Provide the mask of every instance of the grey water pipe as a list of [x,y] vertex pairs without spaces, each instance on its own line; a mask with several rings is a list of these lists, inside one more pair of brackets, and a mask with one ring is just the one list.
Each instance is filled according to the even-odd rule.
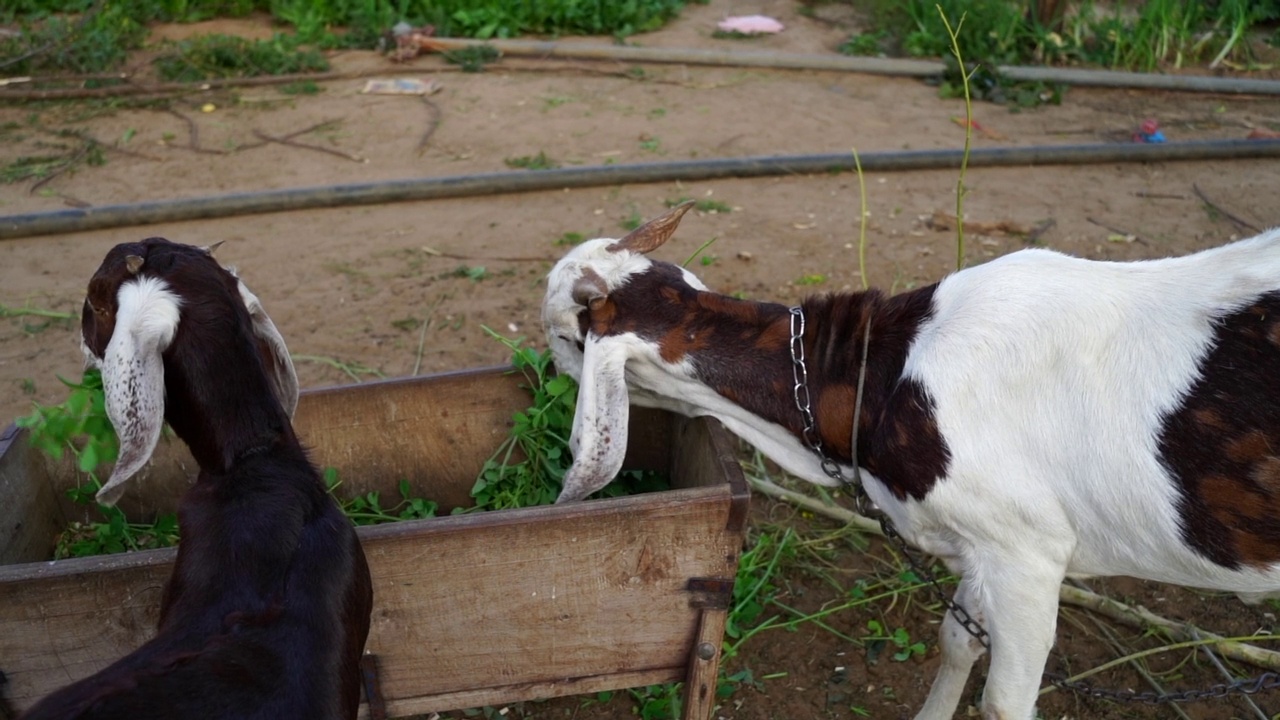
[[[239,215],[387,203],[627,184],[845,172],[855,169],[852,153],[748,157],[611,165],[531,171],[507,171],[479,174],[405,179],[367,183],[298,188],[0,216],[0,240],[128,226],[196,220]],[[968,160],[970,168],[1012,166],[1280,158],[1280,140],[1222,140],[1157,144],[1130,143],[987,148],[973,149]],[[962,150],[932,150],[871,152],[859,155],[863,172],[952,169],[961,167]]]
[[[761,51],[736,51],[587,44],[564,42],[513,40],[477,40],[453,38],[431,38],[424,44],[433,49],[446,50],[488,45],[504,54],[541,57],[659,63],[675,63],[780,69],[797,69],[839,71],[922,78],[939,77],[946,67],[940,61]],[[1013,80],[1053,82],[1081,86],[1118,87],[1203,92],[1280,95],[1280,81],[1243,78],[1173,75],[1051,67],[1017,66],[997,66],[997,72]]]

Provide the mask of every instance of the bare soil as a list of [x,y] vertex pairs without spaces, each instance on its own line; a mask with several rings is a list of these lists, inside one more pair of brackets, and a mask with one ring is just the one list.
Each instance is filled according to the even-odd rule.
[[[856,74],[664,65],[646,66],[508,58],[474,75],[427,56],[398,66],[373,52],[340,52],[331,56],[335,69],[437,80],[443,89],[428,98],[361,94],[364,78],[321,83],[318,94],[290,95],[268,86],[186,96],[165,108],[95,102],[0,106],[0,121],[23,125],[0,146],[0,166],[70,143],[51,131],[72,128],[111,146],[101,166],[82,166],[42,184],[0,185],[0,213],[10,214],[284,188],[509,171],[507,160],[541,154],[563,166],[761,155],[962,147],[964,104],[919,81]],[[712,199],[732,209],[690,214],[660,257],[682,263],[705,241],[716,240],[691,266],[712,288],[790,303],[808,293],[860,287],[856,253],[858,185],[851,173],[607,187],[256,215],[0,241],[0,303],[77,313],[87,280],[112,245],[155,235],[197,245],[227,240],[218,253],[257,292],[295,353],[304,387],[505,363],[509,355],[482,327],[540,342],[539,307],[544,277],[567,234],[619,237],[626,221],[656,215],[675,198]],[[1280,223],[1280,163],[1267,160],[974,169],[967,175],[968,265],[1034,244],[1092,258],[1126,260],[1185,254]],[[919,706],[935,668],[937,608],[921,596],[832,615],[824,621],[843,634],[863,638],[868,618],[906,629],[930,648],[923,658],[898,662],[844,641],[814,623],[762,633],[726,664],[730,673],[750,668],[757,684],[739,686],[716,715],[732,719],[907,717]],[[1143,118],[1157,118],[1170,141],[1244,137],[1254,128],[1280,128],[1280,98],[1076,88],[1060,104],[1015,112],[999,105],[975,104],[975,148],[1129,141]],[[896,291],[936,281],[955,268],[955,232],[934,218],[955,211],[955,171],[869,173],[870,284]],[[824,5],[810,18],[791,0],[710,0],[658,32],[630,39],[645,46],[832,52],[859,23],[842,6]],[[66,395],[54,376],[77,377],[81,369],[76,323],[27,316],[0,320],[0,417],[11,418]],[[1275,614],[1212,595],[1122,580],[1098,585],[1116,596],[1227,635],[1272,631]],[[1085,614],[1065,610],[1052,666],[1077,672],[1118,656]],[[1170,708],[1126,707],[1053,692],[1042,701],[1043,718],[1177,718]],[[511,711],[539,717],[623,718],[632,716],[632,699],[620,692],[610,703],[577,698],[525,704]],[[808,612],[842,600],[843,592],[797,563],[782,578],[785,602]],[[831,545],[829,573],[847,588],[859,575],[884,572],[890,552],[857,550],[842,540]],[[1149,663],[1172,690],[1221,681],[1206,659],[1172,652]],[[757,11],[782,19],[787,30],[776,36],[746,41],[712,38],[716,20]],[[792,524],[813,534],[832,530],[832,525],[759,498],[756,523]],[[165,37],[202,32],[270,33],[263,20],[156,28]],[[1187,718],[1257,717],[1238,698],[1188,705]],[[1104,672],[1101,684],[1149,690],[1131,669]],[[258,133],[281,136],[332,121],[294,139],[326,150],[261,142]],[[1120,643],[1143,648],[1141,632],[1117,628]],[[1267,717],[1280,710],[1280,695],[1257,698]],[[976,703],[984,669],[977,668],[969,696]]]

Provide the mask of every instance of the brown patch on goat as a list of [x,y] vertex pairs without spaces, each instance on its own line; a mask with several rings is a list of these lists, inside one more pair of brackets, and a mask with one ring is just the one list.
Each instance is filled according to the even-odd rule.
[[867,466],[878,478],[892,477],[892,482],[885,481],[898,499],[923,499],[941,477],[945,476],[950,457],[946,444],[937,425],[932,401],[919,383],[909,379],[903,381],[891,395],[882,421],[876,433],[876,463]]
[[1204,408],[1193,411],[1194,421],[1209,428],[1223,429],[1228,427],[1227,422],[1214,410]]
[[[849,458],[851,451],[851,434],[855,409],[856,386],[851,384],[840,384],[825,386],[815,402],[815,419],[820,429],[820,436],[825,446]],[[863,417],[867,414],[864,406],[862,410]]]
[[1177,507],[1186,543],[1205,558],[1232,570],[1246,566],[1265,568],[1280,562],[1280,459],[1274,450],[1280,447],[1280,378],[1275,371],[1280,362],[1280,293],[1267,294],[1249,307],[1218,319],[1211,349],[1201,364],[1201,373],[1180,407],[1166,418],[1159,437],[1160,460],[1175,482],[1180,495]]
[[618,308],[611,296],[588,310],[584,310],[582,317],[587,318],[587,331],[598,336],[603,337],[612,334]]
[[1272,454],[1270,443],[1265,433],[1258,430],[1254,430],[1232,440],[1227,443],[1225,450],[1228,457],[1234,462],[1256,462]]

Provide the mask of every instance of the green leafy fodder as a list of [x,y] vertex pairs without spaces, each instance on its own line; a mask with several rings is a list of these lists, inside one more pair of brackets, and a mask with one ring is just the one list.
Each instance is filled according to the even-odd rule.
[[337,468],[329,467],[323,471],[322,476],[329,492],[334,495],[341,509],[357,526],[372,525],[408,520],[435,517],[438,509],[438,504],[434,501],[412,495],[411,485],[407,479],[400,479],[397,489],[401,499],[395,505],[383,508],[379,491],[369,491],[348,499],[342,499],[336,496],[335,491],[342,483]]
[[[553,374],[552,353],[524,346],[522,338],[508,339],[485,327],[484,331],[510,349],[515,370],[524,376],[533,401],[529,407],[514,414],[512,428],[508,436],[484,465],[471,491],[475,504],[469,511],[504,509],[552,504],[561,490],[564,476],[572,464],[569,443],[577,397],[577,385],[570,376]],[[596,493],[595,497],[608,497],[667,489],[667,478],[658,473],[630,470],[621,472],[617,480]]]
[[47,406],[36,405],[32,414],[16,419],[16,426],[28,429],[32,445],[54,459],[61,459],[67,450],[75,455],[80,472],[93,473],[102,464],[114,462],[118,454],[118,440],[107,414],[100,370],[90,369],[84,372],[81,380],[77,383],[58,377],[69,390],[67,398],[62,404]]
[[76,504],[93,505],[106,522],[88,521],[72,521],[56,539],[54,559],[91,556],[173,546],[179,541],[177,513],[162,513],[152,522],[130,522],[119,508],[101,505],[94,501],[94,495],[100,487],[96,474],[90,473],[88,483],[66,491],[67,496]]
[[119,508],[99,505],[93,499],[101,484],[96,475],[100,467],[116,460],[119,448],[117,436],[106,413],[105,400],[100,371],[89,368],[78,383],[59,378],[69,390],[67,400],[57,405],[46,406],[36,405],[32,414],[17,419],[16,424],[28,430],[32,446],[51,457],[59,460],[68,452],[75,456],[78,469],[87,475],[86,482],[65,492],[77,504],[93,506],[101,520],[74,521],[55,540],[55,559],[103,554],[169,546],[177,543],[177,518],[173,513],[159,515],[153,522],[130,522]]

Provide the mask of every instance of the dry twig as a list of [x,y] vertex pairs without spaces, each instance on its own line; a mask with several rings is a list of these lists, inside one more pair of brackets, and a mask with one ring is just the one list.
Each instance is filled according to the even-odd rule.
[[439,126],[442,114],[440,108],[424,94],[420,96],[422,101],[428,109],[430,114],[430,118],[428,122],[428,126],[418,143],[417,148],[418,155],[421,155],[425,149],[430,138]]
[[302,149],[307,149],[326,153],[360,163],[367,163],[368,159],[356,155],[332,148],[295,141],[286,137],[273,136],[256,129],[252,133],[261,140]]

